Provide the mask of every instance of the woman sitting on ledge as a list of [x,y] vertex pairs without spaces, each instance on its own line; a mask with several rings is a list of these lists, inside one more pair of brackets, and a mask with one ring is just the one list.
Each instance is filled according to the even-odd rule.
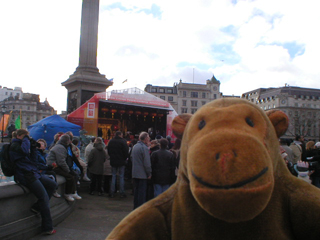
[[11,161],[14,161],[15,165],[15,171],[14,178],[15,182],[19,183],[27,187],[38,199],[37,203],[32,206],[31,210],[36,213],[40,212],[42,220],[42,229],[45,234],[53,235],[57,231],[53,229],[52,220],[50,210],[49,202],[51,197],[57,186],[57,183],[46,175],[40,173],[35,162],[31,159],[35,159],[30,156],[35,153],[36,149],[36,143],[32,138],[30,142],[29,132],[24,129],[20,129],[16,131],[16,138],[12,140],[9,152]]

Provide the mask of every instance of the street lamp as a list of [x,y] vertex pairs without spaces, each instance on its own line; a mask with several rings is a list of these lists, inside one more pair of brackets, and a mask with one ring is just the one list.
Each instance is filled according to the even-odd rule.
[[3,114],[2,125],[2,129],[1,142],[3,143],[4,128],[4,124],[5,118],[6,108],[8,107],[5,106],[5,102],[3,102],[3,106],[2,104],[1,109]]

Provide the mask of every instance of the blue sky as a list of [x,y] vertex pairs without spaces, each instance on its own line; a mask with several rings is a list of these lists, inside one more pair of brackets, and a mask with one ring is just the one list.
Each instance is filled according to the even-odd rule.
[[[320,88],[320,70],[318,62],[320,51],[320,37],[317,31],[320,21],[320,17],[317,11],[319,4],[317,0],[304,0],[302,6],[299,0],[214,0],[184,1],[154,0],[124,1],[100,0],[100,9],[97,66],[102,74],[109,78],[114,78],[114,86],[108,90],[135,87],[143,89],[146,84],[171,86],[180,79],[184,82],[204,83],[214,75],[221,82],[220,91],[227,95],[240,95],[245,92],[261,87],[278,87],[287,84],[294,86]],[[78,65],[81,12],[82,0],[12,0],[0,2],[0,26],[2,30],[0,41],[1,80],[0,85],[12,88],[21,86],[23,91],[40,94],[41,100],[47,98],[50,104],[60,112],[65,109],[67,91],[61,85],[75,70]],[[129,80],[123,85],[125,79]]]

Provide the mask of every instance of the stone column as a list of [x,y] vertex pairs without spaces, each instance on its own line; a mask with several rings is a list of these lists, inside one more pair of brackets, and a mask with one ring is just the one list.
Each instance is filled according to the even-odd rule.
[[98,32],[99,10],[99,0],[83,0],[82,9],[81,32],[80,45],[79,68],[90,68],[97,69],[97,52]]
[[68,90],[67,112],[70,113],[78,108],[88,100],[96,93],[105,92],[108,87],[112,85],[112,82],[107,79],[104,75],[99,73],[99,69],[97,67],[97,51],[98,31],[99,9],[99,0],[83,0],[82,8],[81,31],[80,41],[79,58],[79,65],[74,73],[68,77],[70,78],[61,84]]

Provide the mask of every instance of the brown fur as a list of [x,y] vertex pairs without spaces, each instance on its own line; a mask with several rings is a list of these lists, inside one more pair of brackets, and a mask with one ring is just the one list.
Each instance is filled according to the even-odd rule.
[[288,117],[282,112],[274,109],[266,114],[258,107],[244,100],[236,99],[222,99],[208,103],[200,109],[192,116],[187,114],[181,115],[174,120],[172,125],[175,135],[182,138],[180,167],[178,178],[175,184],[163,194],[145,204],[128,215],[111,233],[107,239],[140,239],[150,240],[159,239],[173,240],[202,239],[273,239],[320,239],[320,231],[318,226],[320,221],[320,191],[315,187],[297,178],[290,174],[279,152],[278,137],[285,133],[288,126]]

